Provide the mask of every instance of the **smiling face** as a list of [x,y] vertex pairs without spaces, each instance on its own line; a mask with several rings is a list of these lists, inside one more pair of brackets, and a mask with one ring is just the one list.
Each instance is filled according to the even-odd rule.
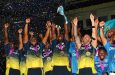
[[91,42],[91,37],[87,34],[84,35],[82,40],[84,44],[87,44]]
[[100,59],[100,60],[104,60],[107,54],[104,48],[101,48],[97,51],[99,51],[98,54],[98,55]]

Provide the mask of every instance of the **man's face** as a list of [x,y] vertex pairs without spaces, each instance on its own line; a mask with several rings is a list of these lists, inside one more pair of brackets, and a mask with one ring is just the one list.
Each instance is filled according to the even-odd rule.
[[60,36],[58,38],[59,41],[62,41],[63,39],[63,35],[61,33]]
[[100,60],[104,60],[106,56],[106,52],[102,49],[100,50],[99,51],[98,55],[100,59]]
[[115,44],[115,34],[113,34],[110,39],[111,44]]
[[35,45],[37,42],[37,40],[34,36],[30,41],[32,45]]
[[108,38],[112,38],[110,37],[114,34],[113,33],[112,31],[108,31],[106,35],[107,37]]
[[83,43],[86,44],[90,42],[91,40],[90,36],[87,34],[85,34],[83,38]]

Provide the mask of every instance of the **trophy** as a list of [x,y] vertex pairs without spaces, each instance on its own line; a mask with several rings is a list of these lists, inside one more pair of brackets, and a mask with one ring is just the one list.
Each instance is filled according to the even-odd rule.
[[56,26],[56,28],[60,27],[58,28],[62,29],[65,23],[68,24],[67,18],[64,13],[64,9],[63,6],[59,6],[57,10],[57,12],[53,20],[53,21]]

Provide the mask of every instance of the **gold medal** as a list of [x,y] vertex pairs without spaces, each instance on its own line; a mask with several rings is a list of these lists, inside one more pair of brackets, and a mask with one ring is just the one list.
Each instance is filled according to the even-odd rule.
[[51,61],[51,58],[49,57],[47,57],[47,61]]
[[91,54],[88,50],[86,53],[86,56],[90,56]]

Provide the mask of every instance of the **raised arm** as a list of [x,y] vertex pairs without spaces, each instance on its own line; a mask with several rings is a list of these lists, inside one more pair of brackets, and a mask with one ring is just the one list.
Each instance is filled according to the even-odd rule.
[[97,46],[97,41],[96,28],[94,18],[95,17],[91,14],[90,13],[90,18],[92,25],[92,42],[91,43],[94,48],[98,47]]
[[101,39],[99,35],[98,37],[98,30],[99,20],[97,19],[96,18],[95,22],[96,34],[97,40],[101,42]]
[[53,22],[51,26],[52,26],[52,40],[56,39],[56,35],[55,28],[55,24]]
[[68,27],[66,23],[64,25],[64,31],[65,39],[69,41],[68,31]]
[[71,34],[72,38],[74,35],[74,25],[72,21],[72,23]]
[[50,31],[49,35],[50,45],[52,42],[52,32],[50,28]]
[[60,28],[59,27],[55,28],[57,29],[57,39],[60,35]]
[[20,51],[23,47],[22,35],[22,29],[20,29],[18,30],[19,38],[19,49]]
[[6,23],[4,25],[4,43],[5,45],[9,43],[8,34],[8,29],[9,25],[10,24]]
[[30,22],[30,18],[28,18],[27,17],[26,22],[24,29],[24,37],[23,42],[26,43],[28,42],[28,26]]
[[47,30],[45,36],[42,41],[45,45],[47,41],[47,39],[48,39],[51,27],[51,22],[49,21],[48,20],[46,26]]
[[75,41],[77,45],[77,47],[79,50],[81,46],[81,42],[80,39],[78,35],[78,34],[77,30],[78,32],[77,28],[78,22],[78,18],[76,16],[73,21],[74,27],[74,31]]
[[103,21],[99,23],[100,27],[100,35],[102,42],[105,47],[107,40],[106,38],[105,38],[103,30],[104,30],[103,27],[105,23],[104,21]]

